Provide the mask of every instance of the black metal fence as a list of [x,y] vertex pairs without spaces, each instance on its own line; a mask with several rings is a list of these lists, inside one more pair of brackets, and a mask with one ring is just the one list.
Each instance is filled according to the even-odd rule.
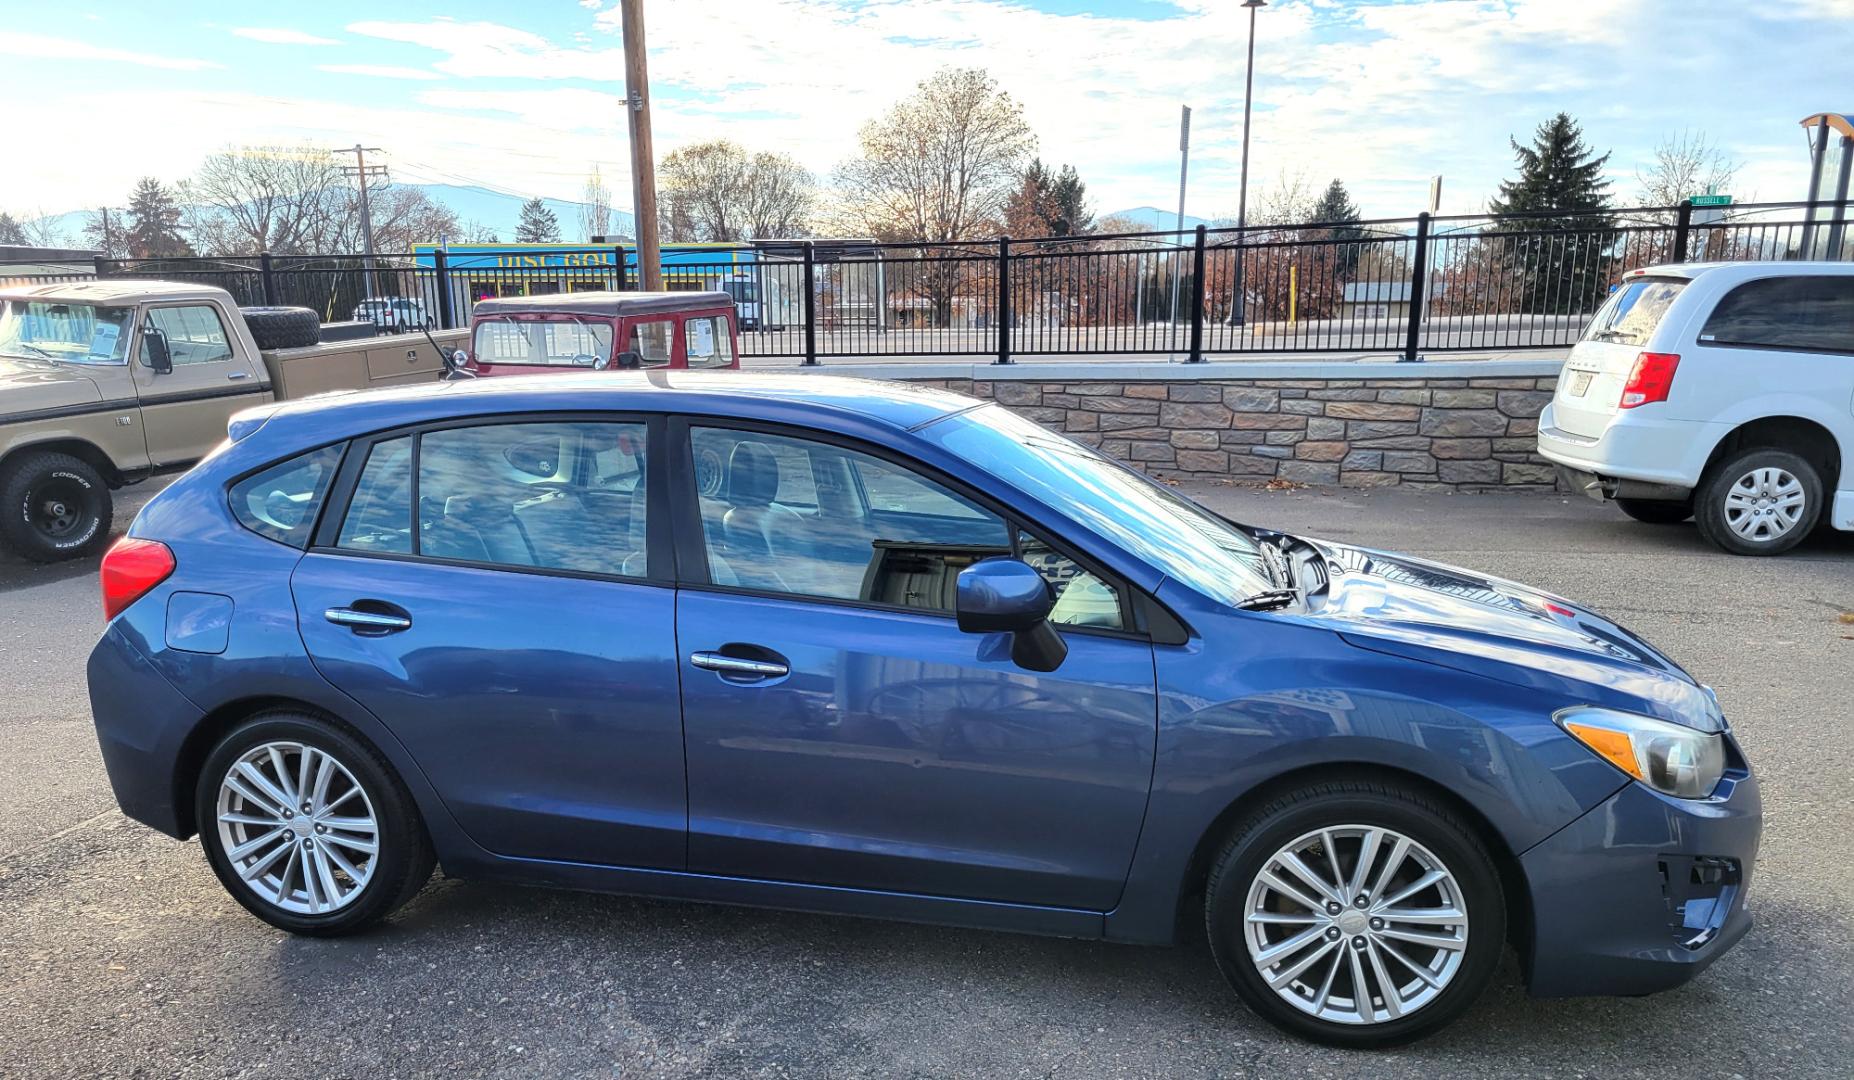
[[[817,363],[831,358],[986,357],[1005,364],[1017,356],[1167,355],[1192,361],[1259,353],[1396,353],[1410,361],[1432,351],[1521,349],[1570,345],[1625,272],[1660,263],[1700,260],[1854,259],[1854,229],[1842,229],[1849,203],[1768,203],[1713,208],[1681,206],[1519,216],[1432,216],[1352,222],[936,244],[800,241],[665,250],[665,284],[670,289],[726,290],[736,298],[744,355]],[[240,304],[286,304],[313,308],[327,322],[359,319],[385,328],[463,326],[475,301],[494,296],[637,287],[627,247],[591,247],[494,254],[431,251],[408,255],[97,260],[0,279],[49,281],[88,276],[169,278],[227,288]]]

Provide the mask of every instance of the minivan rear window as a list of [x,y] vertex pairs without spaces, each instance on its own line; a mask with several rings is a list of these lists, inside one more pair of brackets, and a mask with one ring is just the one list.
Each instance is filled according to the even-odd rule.
[[1645,345],[1676,298],[1689,282],[1686,278],[1642,277],[1630,279],[1623,283],[1603,306],[1586,329],[1580,340],[1616,343],[1633,346]]
[[1854,354],[1854,275],[1798,275],[1760,279],[1736,286],[1718,302],[1697,339],[1706,344]]
[[337,444],[300,455],[251,475],[232,485],[229,493],[231,510],[240,524],[267,538],[301,549],[306,547],[320,506],[343,453],[344,444]]

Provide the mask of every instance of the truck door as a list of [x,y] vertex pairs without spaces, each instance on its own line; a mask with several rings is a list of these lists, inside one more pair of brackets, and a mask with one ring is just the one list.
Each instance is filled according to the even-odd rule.
[[[216,303],[201,301],[146,306],[142,313],[133,370],[150,460],[157,466],[187,463],[198,459],[225,437],[227,418],[238,409],[269,399],[269,390],[250,358],[241,354],[228,330],[228,316]],[[165,341],[171,367],[157,371],[150,340],[157,335]]]

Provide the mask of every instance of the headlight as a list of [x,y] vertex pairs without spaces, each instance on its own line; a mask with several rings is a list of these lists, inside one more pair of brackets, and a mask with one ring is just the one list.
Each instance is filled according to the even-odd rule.
[[1724,767],[1723,736],[1656,719],[1597,707],[1575,707],[1555,713],[1554,720],[1569,734],[1628,775],[1664,793],[1682,798],[1697,799],[1709,796],[1721,778]]

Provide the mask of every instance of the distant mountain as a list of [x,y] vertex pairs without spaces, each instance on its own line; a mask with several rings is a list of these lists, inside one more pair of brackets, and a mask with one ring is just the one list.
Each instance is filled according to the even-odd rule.
[[[466,228],[476,225],[487,227],[504,243],[513,242],[524,198],[475,186],[425,184],[415,185],[429,197],[451,209]],[[585,203],[545,198],[542,203],[557,217],[563,238],[570,242],[582,240],[580,215]],[[633,214],[613,207],[608,235],[633,235]]]
[[[415,188],[454,211],[464,229],[473,231],[480,226],[493,232],[500,242],[513,243],[524,197],[473,186],[435,184],[394,185]],[[569,243],[583,240],[580,217],[583,203],[544,197],[543,203],[557,218],[563,238]],[[62,243],[81,247],[84,229],[93,210],[75,210],[51,216],[54,225],[63,235]],[[608,235],[633,235],[633,216],[630,212],[612,208]],[[457,242],[462,237],[430,237],[432,243],[442,239]]]
[[[1178,218],[1175,210],[1167,210],[1149,206],[1144,206],[1095,215],[1097,229],[1100,222],[1114,218],[1122,219],[1136,224],[1141,231],[1170,231],[1177,227]],[[1214,227],[1217,222],[1187,214],[1183,219],[1183,228],[1187,230],[1195,229],[1199,224]]]

